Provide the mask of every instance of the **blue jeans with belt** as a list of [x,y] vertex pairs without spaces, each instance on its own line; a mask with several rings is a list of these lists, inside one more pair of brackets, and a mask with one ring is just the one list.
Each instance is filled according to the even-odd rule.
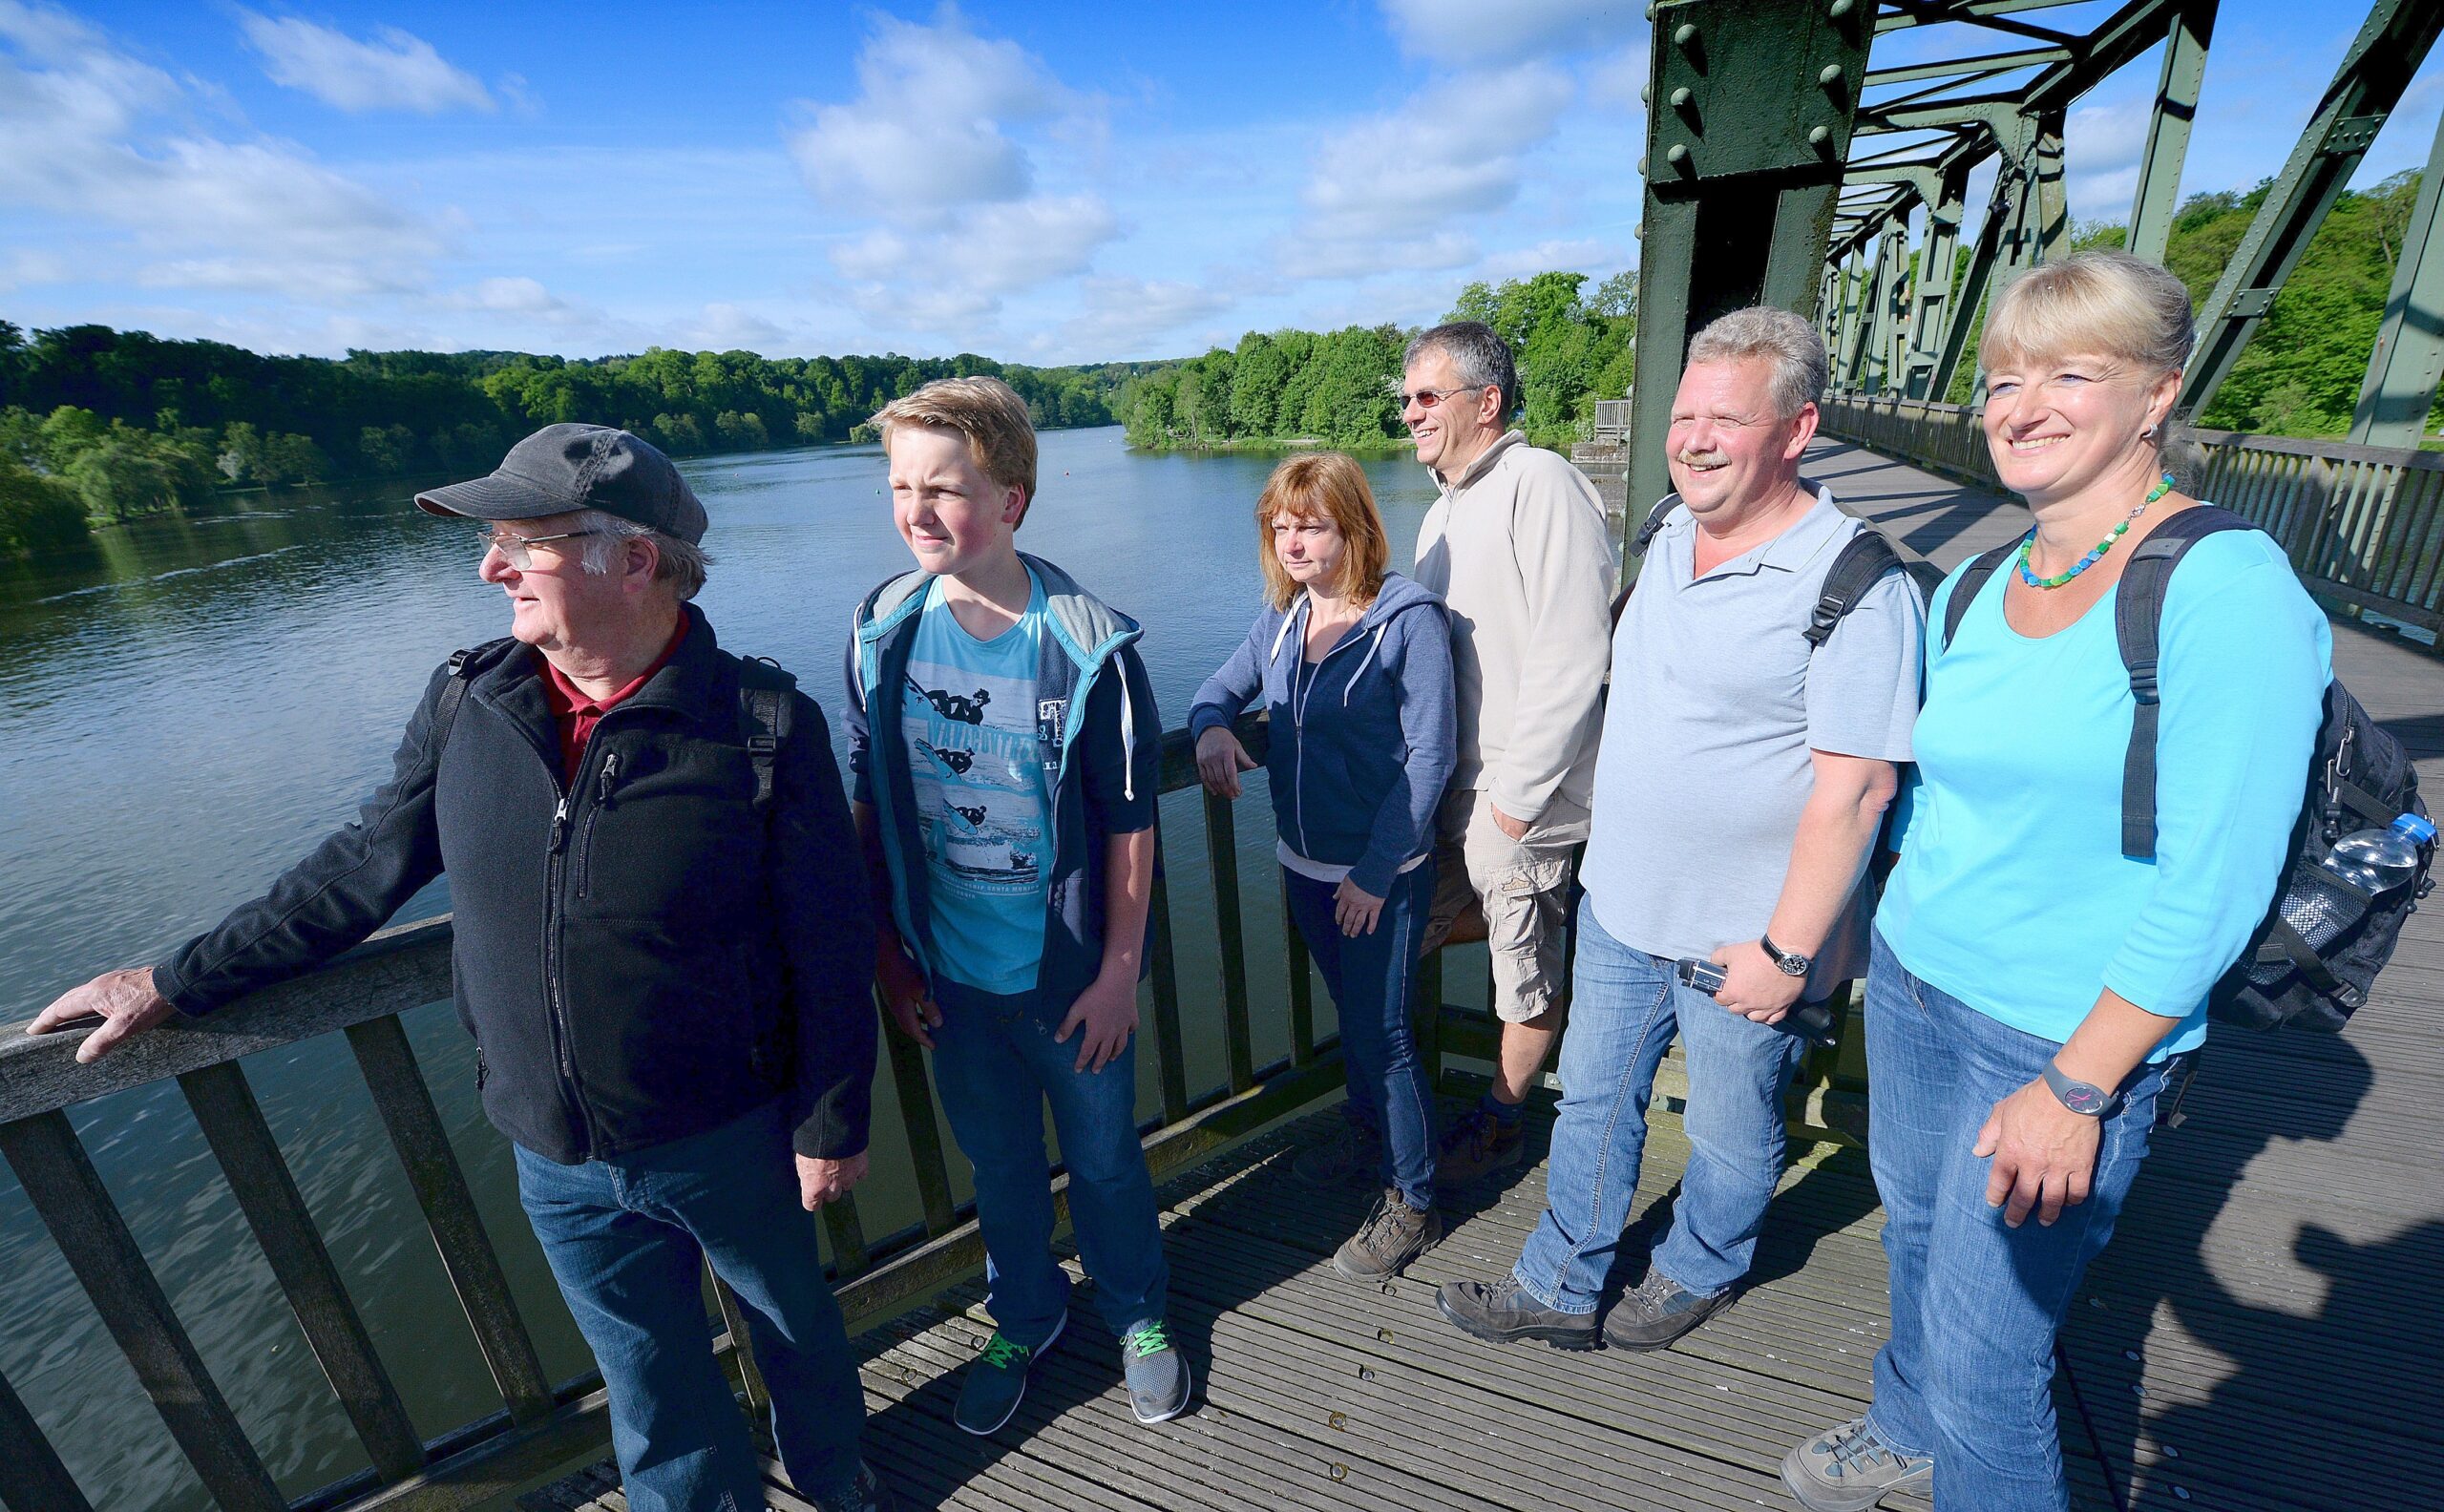
[[1552,1136],[1546,1209],[1513,1270],[1523,1290],[1544,1306],[1577,1314],[1595,1312],[1636,1193],[1655,1072],[1675,1037],[1685,1040],[1689,1090],[1683,1125],[1692,1146],[1670,1232],[1652,1253],[1651,1266],[1686,1290],[1706,1296],[1723,1292],[1746,1273],[1786,1155],[1782,1099],[1805,1044],[1794,1035],[1753,1021],[1676,980],[1674,961],[1623,944],[1605,932],[1585,900],[1578,914],[1572,1005],[1558,1069],[1565,1089]]
[[1997,1102],[2038,1078],[2061,1044],[2010,1027],[1910,974],[1877,934],[1866,992],[1871,1167],[1886,1214],[1882,1240],[1888,1261],[1892,1334],[1875,1360],[1872,1420],[1893,1446],[1934,1459],[1934,1502],[1940,1512],[2061,1512],[2069,1502],[2051,1392],[2054,1340],[2087,1265],[2104,1247],[2147,1150],[2165,1067],[2145,1066],[2124,1089],[2122,1107],[2104,1121],[2090,1195],[2048,1228],[2032,1217],[2015,1229],[1985,1199],[1991,1162],[1973,1153],[1980,1129]]
[[617,1158],[563,1166],[520,1147],[514,1150],[521,1201],[567,1303],[605,1378],[615,1452],[632,1512],[754,1512],[765,1505],[762,1479],[745,1418],[714,1357],[699,1271],[706,1260],[739,1299],[771,1399],[771,1428],[783,1466],[800,1494],[818,1499],[850,1484],[857,1471],[865,1404],[843,1321],[818,1260],[816,1217],[802,1208],[788,1126],[776,1102],[713,1130]]
[[1334,917],[1338,886],[1283,869],[1283,883],[1291,915],[1335,1003],[1347,1068],[1346,1116],[1381,1133],[1385,1152],[1384,1186],[1398,1188],[1411,1208],[1422,1212],[1433,1208],[1435,1160],[1434,1102],[1409,1016],[1420,937],[1426,925],[1434,894],[1435,865],[1430,859],[1393,879],[1373,933],[1344,936]]
[[1052,1038],[1069,1004],[1053,1011],[1034,995],[995,996],[938,976],[933,985],[943,1022],[933,1031],[935,1079],[954,1137],[973,1166],[980,1228],[987,1250],[988,1306],[998,1328],[1016,1342],[1038,1347],[1054,1334],[1065,1313],[1069,1282],[1051,1252],[1055,1218],[1043,1130],[1046,1102],[1070,1178],[1068,1196],[1074,1229],[1099,1311],[1115,1335],[1164,1318],[1168,1280],[1158,1211],[1135,1121],[1135,1039],[1099,1071],[1078,1072],[1079,1036],[1060,1044]]

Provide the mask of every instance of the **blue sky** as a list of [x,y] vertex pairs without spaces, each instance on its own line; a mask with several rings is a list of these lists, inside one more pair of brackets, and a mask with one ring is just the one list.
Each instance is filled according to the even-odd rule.
[[[0,316],[30,327],[93,322],[281,351],[493,347],[596,355],[659,346],[745,347],[770,355],[893,351],[1057,362],[1185,355],[1254,328],[1431,320],[1465,282],[1565,266],[1598,277],[1633,263],[1647,33],[1643,4],[1552,0],[1354,0],[1199,7],[1026,4],[441,6],[0,2]],[[2359,4],[2224,0],[2183,189],[2244,187],[2277,170],[2364,14]],[[2067,133],[2073,210],[2081,218],[2121,218],[2157,73],[2150,53],[2083,101]],[[2425,162],[2444,98],[2444,59],[2432,59],[2370,155],[2361,182]],[[2026,19],[2083,31],[2109,8],[2093,2]],[[1934,36],[1888,37],[1878,62],[1907,61]]]

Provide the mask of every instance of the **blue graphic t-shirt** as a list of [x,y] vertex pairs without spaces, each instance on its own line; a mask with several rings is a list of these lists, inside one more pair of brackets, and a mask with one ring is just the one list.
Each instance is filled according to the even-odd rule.
[[928,862],[933,954],[937,968],[965,985],[1001,996],[1031,992],[1037,984],[1047,894],[1049,782],[1039,739],[1037,675],[1047,613],[1043,586],[1030,573],[1030,602],[1019,622],[989,641],[979,640],[959,624],[937,580],[929,586],[913,644],[902,700],[901,726],[914,783],[919,836]]

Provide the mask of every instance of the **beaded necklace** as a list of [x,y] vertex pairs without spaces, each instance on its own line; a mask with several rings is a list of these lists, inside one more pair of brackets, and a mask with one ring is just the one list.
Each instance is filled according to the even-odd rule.
[[2102,558],[2148,507],[2173,490],[2176,480],[2167,472],[2141,503],[2100,542],[2068,570],[2056,576],[2041,578],[2034,575],[2030,565],[2030,554],[2035,536],[2033,529],[2020,545],[2017,556],[2017,569],[2021,579],[2029,586],[2044,590],[2056,589],[2068,583]]

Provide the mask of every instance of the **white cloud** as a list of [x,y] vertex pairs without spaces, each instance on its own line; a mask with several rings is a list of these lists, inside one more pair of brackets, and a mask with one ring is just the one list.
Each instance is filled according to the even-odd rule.
[[1454,66],[1483,66],[1593,44],[1608,36],[1644,28],[1644,0],[1510,0],[1492,6],[1482,0],[1381,0],[1387,21],[1406,52]]
[[1044,120],[1074,108],[1075,98],[1038,59],[1011,41],[976,36],[956,9],[946,7],[931,27],[879,16],[856,64],[860,95],[850,103],[802,104],[811,123],[789,135],[789,148],[813,192],[834,208],[919,220],[976,203],[1020,199],[1033,187],[1033,168],[1027,154],[1003,129],[1008,122]]
[[[1491,281],[1530,277],[1546,271],[1581,272],[1596,278],[1602,270],[1617,269],[1629,260],[1620,250],[1595,238],[1548,240],[1530,246],[1489,254],[1472,271],[1474,277]],[[1586,292],[1592,294],[1591,284]]]
[[138,282],[154,286],[245,288],[340,296],[419,285],[441,248],[441,235],[289,144],[273,140],[230,141],[199,133],[186,122],[194,94],[168,74],[115,50],[101,33],[59,10],[0,0],[0,203],[118,228],[142,259]]
[[29,250],[18,250],[0,257],[0,293],[34,285],[69,282],[77,277],[76,269],[68,259],[53,253]]
[[1649,81],[1650,49],[1644,41],[1595,61],[1588,73],[1588,95],[1591,103],[1612,106],[1643,120],[1646,105],[1640,94]]
[[490,112],[496,107],[492,95],[475,76],[443,59],[430,43],[394,27],[379,28],[373,40],[361,40],[296,17],[272,18],[251,10],[241,10],[241,25],[247,43],[263,58],[265,74],[278,84],[301,91],[348,113],[396,109],[431,115],[460,108]]
[[1475,242],[1459,226],[1506,209],[1518,196],[1525,170],[1521,155],[1549,136],[1574,91],[1568,76],[1553,67],[1529,62],[1488,73],[1461,75],[1431,86],[1391,114],[1364,120],[1321,145],[1302,195],[1307,219],[1279,250],[1294,277],[1353,276],[1386,267],[1448,267],[1461,265],[1475,256]]
[[1220,314],[1231,302],[1207,284],[1123,277],[1100,277],[1085,281],[1081,313],[1064,325],[1061,345],[1069,350],[1115,360],[1136,357],[1155,349],[1162,338]]
[[2075,219],[2109,218],[2116,220],[2125,220],[2136,186],[2152,114],[2151,102],[2137,99],[2085,105],[2069,113],[2063,129],[2068,208]]

